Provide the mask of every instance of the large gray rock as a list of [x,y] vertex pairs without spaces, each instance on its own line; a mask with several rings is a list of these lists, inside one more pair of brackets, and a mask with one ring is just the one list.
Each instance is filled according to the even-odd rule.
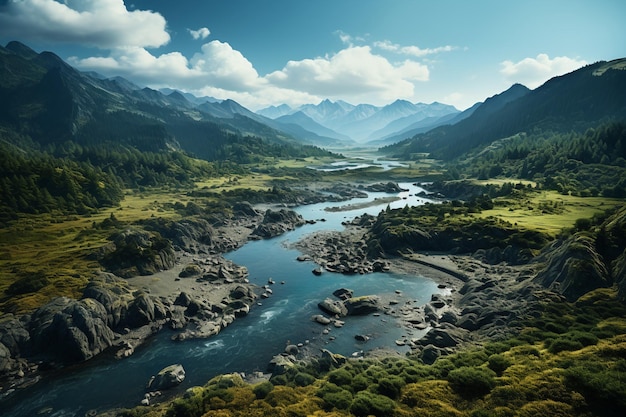
[[159,233],[132,229],[128,229],[112,236],[112,244],[108,246],[100,260],[101,264],[117,275],[126,278],[139,275],[150,275],[162,270],[167,270],[174,266],[176,259],[174,251],[170,241],[164,238]]
[[25,323],[27,323],[29,317],[25,316],[21,318],[18,318],[9,313],[0,317],[0,343],[4,345],[10,352],[14,356],[18,356],[22,352],[29,349],[30,345],[30,335]]
[[280,235],[288,231],[293,230],[297,227],[304,225],[305,221],[302,216],[291,210],[283,209],[276,211],[268,209],[265,213],[262,223],[252,232],[252,235],[262,238],[269,238]]
[[270,372],[274,375],[278,375],[286,373],[287,371],[295,366],[295,362],[296,360],[294,356],[287,354],[280,354],[273,357],[269,363],[267,368],[268,372]]
[[323,311],[331,315],[344,316],[348,314],[348,310],[344,303],[338,300],[334,300],[329,298],[327,298],[318,304],[318,307]]
[[148,383],[147,388],[148,391],[156,391],[169,389],[180,385],[184,380],[186,375],[183,366],[179,364],[174,364],[162,369],[158,374],[152,377]]
[[374,295],[368,295],[366,296],[356,297],[348,299],[344,301],[344,305],[346,306],[348,315],[364,315],[376,312],[381,310],[380,300],[378,296]]
[[87,285],[83,293],[83,298],[91,298],[96,300],[102,304],[107,312],[107,325],[113,329],[126,324],[124,322],[129,304],[134,300],[133,289],[126,280],[120,278],[110,273],[103,272],[96,275]]
[[78,301],[63,297],[59,297],[36,311],[33,315],[31,322],[31,335],[35,351],[42,353],[54,353],[59,360],[68,363],[81,362],[90,359],[112,345],[114,337],[112,330],[107,326],[107,311],[100,302],[89,298]]

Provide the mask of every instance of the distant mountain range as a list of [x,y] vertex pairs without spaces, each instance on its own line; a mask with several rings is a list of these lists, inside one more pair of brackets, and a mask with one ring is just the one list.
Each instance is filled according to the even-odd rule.
[[[398,100],[388,105],[380,107],[367,104],[352,105],[343,101],[333,102],[327,99],[316,105],[312,104],[307,104],[294,109],[286,105],[268,107],[256,113],[278,121],[298,124],[312,131],[326,136],[344,140],[348,138],[360,143],[384,140],[382,143],[391,143],[390,140],[400,140],[396,137],[418,125],[424,128],[435,127],[461,113],[452,106],[435,102],[430,104],[420,103],[415,104],[404,100]],[[399,138],[405,139],[408,135]]]
[[14,41],[0,48],[0,132],[4,141],[22,146],[27,143],[45,146],[72,141],[85,144],[109,141],[131,146],[142,151],[158,151],[179,148],[205,159],[216,159],[220,149],[235,137],[239,142],[255,138],[266,142],[272,146],[253,146],[261,150],[275,146],[300,147],[306,145],[335,146],[340,139],[323,136],[292,123],[281,123],[254,113],[232,100],[219,101],[210,97],[199,98],[187,93],[169,89],[159,91],[141,87],[121,77],[106,78],[96,73],[78,71],[51,52],[37,53],[24,44]]
[[599,62],[561,76],[551,79],[533,91],[517,83],[504,92],[494,96],[460,114],[461,120],[452,120],[446,125],[420,132],[409,138],[384,148],[384,152],[401,157],[408,157],[412,154],[426,152],[439,159],[447,160],[462,156],[469,152],[488,145],[497,140],[513,136],[519,133],[556,132],[560,133],[581,132],[605,122],[626,121],[626,58],[605,62]]
[[[38,53],[17,41],[0,48],[0,134],[4,142],[44,146],[72,141],[89,144],[110,141],[131,146],[141,151],[180,149],[209,160],[228,157],[240,147],[262,153],[275,146],[301,147],[308,145],[331,148],[365,144],[384,148],[385,152],[405,157],[415,153],[427,152],[438,158],[453,158],[479,146],[522,132],[545,129],[557,131],[580,130],[592,127],[602,120],[623,120],[626,116],[626,59],[600,62],[550,80],[534,91],[518,84],[462,112],[452,106],[435,102],[428,104],[398,100],[383,107],[326,100],[293,108],[284,104],[253,112],[232,100],[219,101],[211,97],[198,97],[172,89],[155,90],[139,86],[121,77],[106,78],[99,74],[78,71],[50,52]],[[255,140],[265,141],[249,147],[244,144]]]

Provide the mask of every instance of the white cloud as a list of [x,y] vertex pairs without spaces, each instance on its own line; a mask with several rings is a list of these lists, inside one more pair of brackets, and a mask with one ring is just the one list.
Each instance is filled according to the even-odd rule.
[[283,69],[272,73],[265,77],[273,85],[298,91],[305,91],[311,94],[327,97],[358,97],[366,95],[376,97],[380,100],[401,97],[408,97],[413,94],[415,81],[427,81],[429,77],[428,67],[420,63],[412,61],[407,61],[394,65],[382,56],[373,54],[369,46],[351,46],[340,51],[334,55],[298,61],[289,61]]
[[435,54],[443,52],[447,52],[451,51],[455,49],[455,47],[447,45],[442,47],[421,49],[417,46],[402,46],[391,42],[386,40],[387,41],[380,41],[374,42],[373,46],[380,49],[387,51],[410,56],[419,57]]
[[202,27],[201,29],[195,30],[188,29],[189,32],[193,38],[193,39],[197,40],[202,39],[206,39],[210,34],[211,33],[209,29],[205,27]]
[[106,57],[94,57],[82,59],[75,57],[70,57],[69,62],[80,69],[96,71],[108,76],[119,75],[127,77],[137,82],[156,87],[166,86],[189,90],[197,90],[207,86],[219,89],[234,91],[257,90],[264,82],[258,75],[251,63],[238,51],[234,50],[229,44],[216,41],[212,41],[203,45],[200,52],[196,54],[189,60],[179,52],[173,52],[155,56],[145,49],[137,47],[118,48],[111,50],[110,55]]
[[500,72],[511,82],[523,84],[530,88],[536,88],[551,78],[557,76],[573,71],[587,64],[587,61],[570,58],[565,56],[552,58],[551,60],[547,54],[540,54],[535,58],[526,58],[516,63],[509,60],[502,62]]
[[122,0],[67,0],[63,3],[52,0],[9,0],[0,12],[0,25],[4,34],[19,37],[21,41],[34,40],[42,40],[60,42],[69,42],[100,47],[104,49],[124,46],[159,47],[169,42],[170,36],[166,30],[166,20],[157,12],[137,10],[129,11]]

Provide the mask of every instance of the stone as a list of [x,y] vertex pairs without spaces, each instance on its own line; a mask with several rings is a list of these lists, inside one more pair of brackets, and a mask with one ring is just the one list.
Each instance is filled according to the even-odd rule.
[[156,375],[151,378],[147,386],[148,391],[166,390],[177,386],[184,381],[186,375],[183,366],[179,364],[174,364],[162,369],[157,375]]
[[331,320],[328,318],[320,314],[312,316],[312,320],[320,324],[326,325],[331,323]]
[[97,301],[89,298],[78,301],[63,297],[58,297],[36,311],[31,318],[30,331],[35,352],[52,353],[61,361],[67,363],[75,363],[88,360],[112,345],[114,338],[113,332],[107,325],[107,312],[103,305]]
[[318,304],[318,308],[327,313],[331,315],[343,316],[347,315],[348,311],[345,305],[340,301],[327,298]]
[[287,371],[295,366],[295,359],[292,355],[282,354],[274,356],[268,365],[267,370],[273,374],[271,375],[278,375],[286,373]]
[[350,289],[343,288],[339,288],[341,289],[338,289],[333,292],[333,296],[334,296],[342,300],[346,300],[347,299],[352,298],[354,291]]
[[297,355],[299,352],[298,346],[297,345],[289,344],[291,345],[287,345],[284,352],[290,355]]
[[364,315],[376,312],[381,310],[380,301],[379,297],[374,295],[369,295],[349,299],[344,301],[344,305],[346,306],[348,315]]

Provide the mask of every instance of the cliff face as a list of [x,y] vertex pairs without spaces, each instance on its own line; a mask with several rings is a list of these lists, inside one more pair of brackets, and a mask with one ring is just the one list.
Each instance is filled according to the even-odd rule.
[[595,245],[595,239],[592,235],[585,233],[578,233],[566,240],[554,243],[548,248],[547,265],[536,277],[535,281],[548,288],[553,289],[561,293],[570,301],[574,301],[591,290],[612,285],[612,279],[601,256],[597,251]]
[[564,295],[569,301],[573,301],[593,289],[617,285],[620,299],[626,300],[626,207],[622,207],[606,219],[598,226],[592,227],[588,231],[578,232],[566,239],[557,241],[544,249],[541,259],[545,261],[545,268],[537,274],[535,282],[558,291]]

